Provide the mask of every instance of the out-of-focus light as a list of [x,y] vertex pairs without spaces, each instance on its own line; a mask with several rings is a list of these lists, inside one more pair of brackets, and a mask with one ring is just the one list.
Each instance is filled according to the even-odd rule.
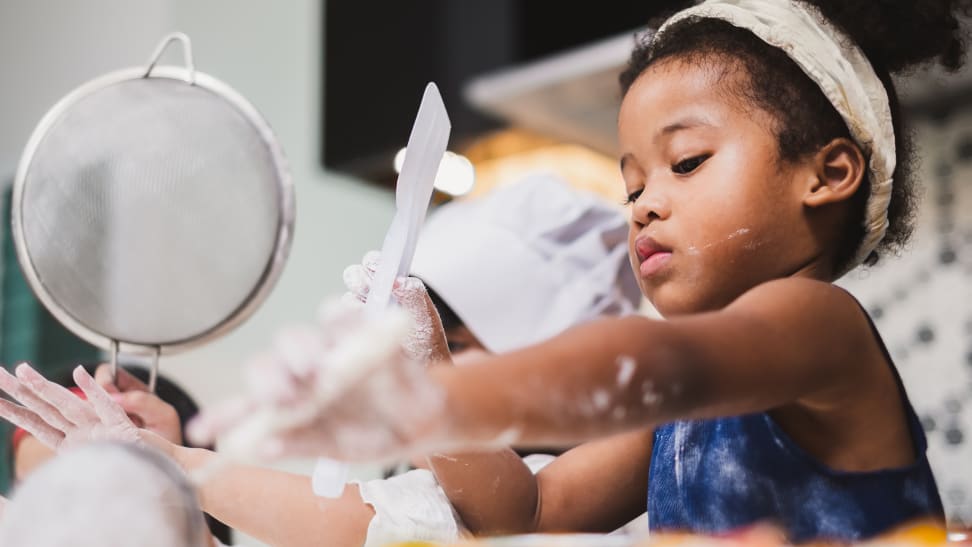
[[434,186],[442,192],[455,196],[465,195],[471,191],[475,183],[475,170],[473,164],[464,156],[447,151],[436,175]]
[[405,156],[406,149],[407,148],[403,147],[395,154],[393,162],[395,172],[400,173],[403,165]]
[[[464,156],[446,151],[439,166],[433,186],[438,190],[453,196],[461,196],[471,191],[475,183],[475,169],[471,162]],[[400,173],[405,157],[406,149],[402,148],[395,155],[393,164],[396,172]]]

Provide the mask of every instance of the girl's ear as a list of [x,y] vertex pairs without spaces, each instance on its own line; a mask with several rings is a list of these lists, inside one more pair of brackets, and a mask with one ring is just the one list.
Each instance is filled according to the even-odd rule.
[[830,204],[848,200],[855,194],[860,186],[867,168],[867,162],[859,147],[848,138],[838,138],[830,142],[814,155],[812,162],[815,178],[808,185],[803,200],[804,205],[815,208]]

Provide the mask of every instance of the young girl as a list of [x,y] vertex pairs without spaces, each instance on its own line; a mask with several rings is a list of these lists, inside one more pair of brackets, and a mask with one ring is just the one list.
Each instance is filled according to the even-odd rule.
[[[925,454],[924,436],[880,337],[853,297],[830,283],[847,271],[906,241],[911,205],[905,135],[889,73],[937,56],[948,67],[958,66],[961,52],[953,3],[945,0],[904,3],[864,0],[713,0],[675,15],[635,53],[622,79],[624,97],[619,117],[622,171],[631,208],[629,255],[642,290],[667,320],[632,317],[591,322],[542,344],[463,367],[433,367],[425,374],[399,352],[385,349],[401,336],[394,316],[370,318],[355,310],[334,311],[323,323],[314,351],[271,354],[256,365],[276,387],[273,397],[253,395],[251,405],[209,415],[195,427],[196,437],[209,437],[251,417],[254,405],[286,411],[290,421],[262,445],[267,454],[386,459],[408,453],[490,446],[590,442],[570,451],[535,476],[519,461],[473,473],[468,457],[437,453],[431,458],[436,476],[466,524],[476,531],[610,531],[647,509],[652,529],[721,533],[767,520],[780,526],[791,541],[863,539],[915,518],[942,518],[942,508]],[[372,369],[349,386],[338,369],[356,350]],[[508,272],[512,275],[559,275],[555,267],[545,272]],[[387,333],[392,340],[368,340],[369,333]]]
[[[631,208],[629,254],[642,290],[667,321],[630,317],[582,325],[549,342],[465,368],[433,367],[423,379],[407,374],[409,363],[396,357],[310,421],[278,433],[270,448],[278,454],[318,453],[338,457],[385,457],[396,451],[450,449],[495,443],[544,444],[598,440],[570,451],[535,476],[515,467],[485,479],[468,471],[460,457],[433,458],[436,475],[467,524],[488,531],[609,531],[646,509],[652,529],[721,533],[763,521],[779,524],[791,541],[863,539],[916,518],[942,519],[942,508],[925,452],[924,436],[880,336],[853,297],[831,283],[854,267],[900,248],[907,239],[913,204],[904,126],[889,73],[935,57],[950,69],[959,66],[962,51],[952,1],[892,2],[829,0],[713,0],[674,15],[651,40],[637,47],[621,80],[624,96],[619,116],[622,173]],[[313,378],[322,386],[332,377],[325,366],[308,373],[305,361],[277,355],[268,361],[294,384]],[[210,434],[235,421],[224,416],[200,424],[199,433]],[[437,387],[444,404],[418,398]],[[362,319],[336,314],[330,327]],[[367,438],[367,445],[344,441]]]

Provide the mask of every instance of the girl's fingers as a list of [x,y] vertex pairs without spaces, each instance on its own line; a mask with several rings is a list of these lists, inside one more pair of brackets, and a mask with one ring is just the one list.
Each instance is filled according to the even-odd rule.
[[315,328],[307,326],[301,326],[288,329],[277,335],[274,340],[274,362],[285,367],[286,377],[301,381],[312,379],[316,370],[316,364],[323,352],[322,343]]
[[39,441],[51,449],[56,450],[64,437],[64,433],[50,425],[36,414],[28,409],[5,400],[0,399],[0,417],[31,434]]
[[118,367],[117,374],[117,379],[112,377],[112,368],[110,364],[102,364],[97,367],[94,376],[95,382],[100,385],[103,389],[109,393],[117,393],[131,391],[148,391],[148,386],[126,371],[122,367]]
[[68,421],[77,426],[90,426],[98,422],[97,416],[91,407],[66,388],[47,380],[26,363],[17,367],[16,372],[17,378],[39,397],[57,409]]
[[[150,390],[147,384],[143,382],[120,366],[119,365],[117,372],[117,387],[121,392],[136,391],[144,391],[149,392]],[[110,379],[110,365],[107,365],[109,376]],[[107,388],[106,391],[111,392]]]
[[372,250],[365,254],[362,260],[362,265],[372,276],[377,271],[381,257],[380,251]]
[[365,300],[369,291],[371,282],[371,276],[363,266],[357,265],[351,265],[344,270],[342,276],[345,286],[351,294],[355,295],[359,300]]
[[74,427],[73,423],[66,419],[59,410],[42,399],[5,369],[0,366],[0,388],[12,398],[31,411],[55,429],[66,431]]
[[283,432],[268,439],[259,449],[257,457],[270,461],[286,458],[308,458],[319,457],[332,458],[340,460],[350,460],[347,455],[341,452],[337,446],[322,438],[321,432],[300,428],[300,429]]
[[110,395],[100,386],[95,381],[83,367],[77,366],[73,372],[73,377],[76,384],[85,394],[89,402],[102,423],[109,424],[114,424],[130,422],[124,409],[112,399]]
[[238,399],[204,410],[188,423],[186,430],[187,438],[196,446],[206,446],[215,442],[216,438],[225,432],[243,422],[259,406],[251,399],[238,398]]
[[271,404],[283,404],[291,402],[297,399],[301,387],[306,381],[296,376],[276,354],[266,353],[251,359],[244,366],[244,375],[250,396],[256,400]]

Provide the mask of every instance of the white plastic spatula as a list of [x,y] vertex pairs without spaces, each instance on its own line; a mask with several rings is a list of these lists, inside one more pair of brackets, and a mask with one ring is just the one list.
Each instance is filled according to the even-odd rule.
[[[437,86],[430,82],[425,89],[421,103],[407,143],[406,153],[396,186],[396,211],[381,248],[381,258],[365,304],[366,311],[371,314],[381,313],[394,303],[392,290],[395,278],[408,275],[417,242],[419,232],[424,221],[432,193],[436,174],[446,149],[451,129],[451,124]],[[348,476],[348,464],[327,459],[319,459],[314,470],[312,484],[315,495],[327,497],[338,497],[342,492]]]
[[445,152],[451,128],[449,119],[437,87],[434,83],[428,83],[407,144],[406,153],[396,187],[396,212],[385,237],[381,252],[381,260],[370,289],[365,308],[371,313],[378,313],[392,303],[392,289],[395,278],[407,275],[413,258],[419,232],[424,221],[432,193],[435,177]]

